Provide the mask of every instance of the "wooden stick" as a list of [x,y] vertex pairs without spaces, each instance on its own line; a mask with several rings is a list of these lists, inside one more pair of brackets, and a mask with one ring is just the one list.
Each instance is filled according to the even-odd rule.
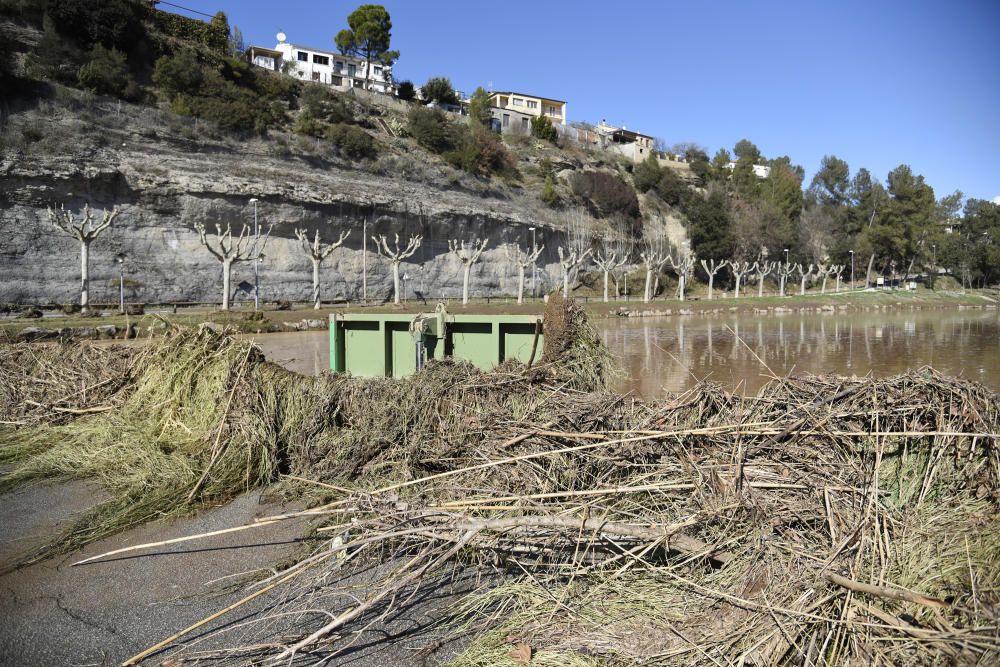
[[900,588],[891,588],[859,582],[829,571],[823,576],[830,582],[852,591],[868,594],[887,599],[909,602],[933,608],[949,608],[950,604],[942,600],[926,596]]
[[93,556],[87,558],[74,563],[70,566],[77,566],[111,556],[143,549],[156,547],[190,541],[225,534],[237,532],[248,529],[270,525],[278,522],[278,520],[270,520],[257,523],[238,526],[194,535],[147,543],[117,549]]

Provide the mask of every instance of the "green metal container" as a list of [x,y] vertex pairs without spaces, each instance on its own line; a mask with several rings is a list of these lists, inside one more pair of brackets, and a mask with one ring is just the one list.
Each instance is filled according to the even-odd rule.
[[360,313],[334,314],[330,316],[330,365],[333,372],[346,372],[363,377],[402,377],[413,373],[431,359],[451,358],[468,361],[486,371],[508,359],[515,358],[526,363],[541,356],[544,343],[540,316],[530,315],[497,315],[449,314],[442,304],[433,313],[411,314],[374,314]]

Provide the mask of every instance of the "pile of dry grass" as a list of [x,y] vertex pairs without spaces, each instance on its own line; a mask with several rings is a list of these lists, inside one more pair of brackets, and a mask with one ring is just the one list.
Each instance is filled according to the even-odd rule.
[[[1000,530],[996,511],[1000,496],[1000,409],[996,395],[979,385],[921,370],[889,379],[796,378],[775,380],[754,397],[734,396],[709,383],[655,403],[601,391],[603,352],[577,320],[561,345],[576,356],[547,356],[538,368],[507,365],[487,374],[463,364],[433,363],[411,379],[304,378],[275,369],[243,342],[191,334],[160,346],[120,409],[75,420],[76,435],[50,427],[21,427],[17,433],[58,435],[59,448],[22,459],[18,481],[55,469],[57,458],[107,450],[107,427],[135,428],[132,447],[148,436],[182,474],[167,481],[144,472],[146,495],[128,496],[138,502],[166,483],[183,491],[152,497],[158,507],[179,507],[203,494],[219,499],[287,473],[311,495],[323,542],[309,557],[255,587],[251,597],[274,595],[273,604],[248,625],[250,638],[225,635],[226,651],[191,648],[173,657],[203,664],[328,664],[378,616],[404,603],[413,591],[449,567],[475,568],[491,574],[446,622],[472,638],[454,665],[554,665],[985,664],[1000,659]],[[345,611],[324,610],[320,602],[348,563],[396,564]]]

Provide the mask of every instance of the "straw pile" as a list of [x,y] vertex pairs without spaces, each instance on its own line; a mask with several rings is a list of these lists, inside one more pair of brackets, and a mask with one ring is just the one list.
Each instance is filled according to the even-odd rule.
[[[242,634],[218,634],[223,650],[194,645],[171,657],[199,664],[331,664],[374,620],[405,604],[414,591],[452,567],[487,572],[486,582],[441,622],[469,638],[453,665],[555,665],[988,664],[1000,659],[999,401],[984,387],[923,369],[889,379],[777,378],[754,397],[733,396],[710,383],[655,403],[603,392],[607,358],[571,305],[560,305],[571,324],[539,367],[508,364],[487,374],[462,364],[434,363],[412,379],[304,378],[280,372],[233,339],[186,334],[150,352],[144,371],[119,410],[78,418],[71,426],[17,428],[20,435],[44,429],[59,444],[28,456],[2,487],[56,470],[54,457],[94,457],[109,425],[133,430],[131,448],[158,431],[154,448],[176,468],[169,482],[184,491],[157,495],[142,513],[112,512],[119,526],[211,498],[219,499],[285,475],[313,498],[322,544],[306,559],[261,583],[250,596],[274,600]],[[324,610],[321,602],[347,569],[388,563],[348,609]],[[163,480],[142,464],[146,491],[163,488]],[[114,494],[142,503],[147,497],[129,487]],[[138,463],[130,454],[115,464],[122,471]]]

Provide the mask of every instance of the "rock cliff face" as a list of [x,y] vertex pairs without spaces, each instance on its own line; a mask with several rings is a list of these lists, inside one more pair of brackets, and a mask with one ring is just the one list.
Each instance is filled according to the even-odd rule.
[[[442,166],[425,165],[418,179],[390,172],[381,174],[351,169],[351,165],[312,155],[278,155],[273,141],[237,141],[195,135],[158,111],[133,107],[116,109],[113,103],[97,104],[85,115],[46,102],[34,108],[17,110],[8,117],[0,169],[0,302],[73,302],[78,298],[79,245],[49,224],[45,207],[53,202],[78,211],[86,201],[97,210],[117,205],[121,212],[114,225],[91,246],[91,300],[115,300],[117,293],[115,255],[125,252],[129,297],[141,301],[218,301],[221,297],[220,263],[200,244],[193,224],[201,221],[211,231],[216,223],[232,223],[234,231],[254,220],[250,198],[258,198],[258,217],[264,229],[273,225],[261,267],[261,295],[264,300],[308,300],[311,290],[311,264],[295,237],[294,229],[319,230],[325,239],[335,238],[340,230],[351,229],[350,238],[322,264],[323,299],[360,297],[362,266],[367,263],[369,298],[389,298],[393,280],[387,263],[375,254],[369,237],[367,255],[361,251],[365,219],[369,234],[423,234],[424,244],[404,267],[408,297],[420,291],[430,298],[461,295],[462,265],[448,253],[448,239],[490,238],[490,247],[473,271],[472,292],[478,296],[514,293],[518,274],[501,249],[503,243],[531,244],[531,225],[547,247],[539,262],[539,292],[559,284],[556,245],[563,235],[552,223],[539,219],[537,198],[510,186],[485,192],[471,180],[459,178]],[[234,266],[233,286],[253,282],[251,263]]]

